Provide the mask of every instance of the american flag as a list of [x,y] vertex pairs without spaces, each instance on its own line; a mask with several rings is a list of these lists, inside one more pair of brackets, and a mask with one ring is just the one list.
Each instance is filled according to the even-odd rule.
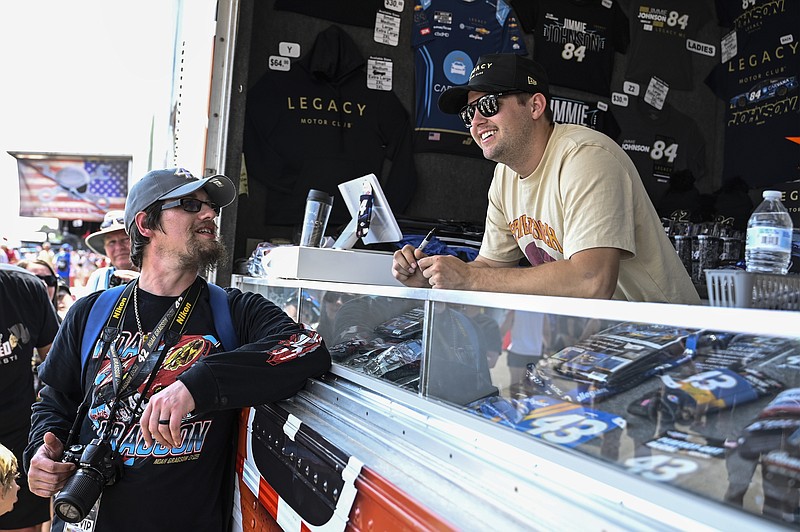
[[122,157],[106,158],[102,157],[37,155],[11,153],[17,158],[20,194],[20,216],[41,217],[51,217],[66,220],[102,221],[105,213],[109,210],[122,210],[126,200],[130,158]]

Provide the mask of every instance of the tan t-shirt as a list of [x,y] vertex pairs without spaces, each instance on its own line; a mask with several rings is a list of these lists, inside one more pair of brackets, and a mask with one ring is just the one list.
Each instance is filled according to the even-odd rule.
[[497,164],[490,189],[485,234],[479,254],[491,260],[506,262],[519,260],[524,255],[533,266],[548,262],[565,259],[582,250],[599,247],[617,248],[624,251],[614,298],[641,301],[700,304],[699,296],[668,238],[631,160],[617,144],[606,136],[583,126],[556,125],[538,168],[529,176],[521,177],[503,164]]

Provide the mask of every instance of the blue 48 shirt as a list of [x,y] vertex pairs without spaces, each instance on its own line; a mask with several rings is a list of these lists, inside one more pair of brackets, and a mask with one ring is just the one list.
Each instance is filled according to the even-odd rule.
[[438,152],[482,157],[481,151],[475,144],[459,116],[442,113],[437,106],[438,98],[447,88],[467,84],[471,72],[480,55],[490,53],[508,53],[527,54],[520,26],[512,10],[504,0],[415,0],[412,42],[415,52],[416,115],[415,130],[415,152]]

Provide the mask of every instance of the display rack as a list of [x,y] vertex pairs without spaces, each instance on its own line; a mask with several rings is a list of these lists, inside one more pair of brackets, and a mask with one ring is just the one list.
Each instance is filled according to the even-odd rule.
[[[549,332],[564,337],[569,326],[599,323],[601,328],[634,323],[643,327],[691,330],[676,346],[698,349],[697,339],[752,339],[777,348],[783,358],[774,364],[785,389],[800,385],[800,365],[794,366],[800,320],[799,313],[748,309],[589,300],[279,279],[259,279],[235,276],[234,286],[263,294],[300,319],[322,328],[326,301],[368,300],[367,312],[353,313],[346,321],[356,330],[371,331],[385,308],[397,318],[410,309],[422,309],[424,318],[416,338],[422,343],[417,380],[376,366],[378,348],[363,358],[340,359],[322,379],[315,380],[293,400],[278,405],[287,412],[277,419],[294,418],[327,446],[358,460],[362,470],[383,480],[413,503],[400,513],[408,517],[423,511],[443,528],[472,529],[487,527],[496,529],[557,528],[579,524],[592,528],[639,529],[732,529],[777,527],[796,517],[775,504],[767,467],[758,460],[740,463],[735,451],[738,435],[756,419],[776,393],[740,402],[729,408],[685,411],[669,422],[662,411],[651,418],[631,414],[629,407],[639,398],[681,378],[679,373],[699,364],[699,357],[666,373],[664,381],[656,374],[603,401],[572,403],[532,389],[531,369],[523,382],[510,382],[502,361],[489,370],[491,388],[454,370],[452,355],[468,351],[459,338],[451,341],[452,325],[444,316],[475,311],[498,320],[509,311],[547,316]],[[560,414],[547,417],[529,413],[527,430],[481,413],[478,406],[489,397],[512,400],[534,397],[535,407]],[[365,485],[346,510],[343,522],[361,516],[375,496]],[[271,473],[260,471],[261,479],[240,488],[261,499]],[[779,355],[772,353],[748,364],[763,371]],[[686,436],[682,451],[671,453],[664,450],[665,443]],[[245,477],[258,479],[259,472],[243,453]],[[329,332],[325,342],[335,352],[341,337]],[[685,450],[719,448],[719,457]],[[254,434],[252,421],[243,430],[245,441]],[[444,374],[450,385],[437,387]],[[787,488],[788,497],[796,496],[795,488]],[[478,363],[474,371],[484,372],[487,368]],[[716,357],[732,356],[721,349]]]

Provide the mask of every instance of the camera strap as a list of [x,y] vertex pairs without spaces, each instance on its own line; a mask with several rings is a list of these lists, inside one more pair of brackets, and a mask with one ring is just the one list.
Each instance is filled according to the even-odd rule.
[[[127,391],[138,387],[150,373],[151,378],[141,395],[137,407],[149,388],[165,354],[179,341],[191,314],[197,303],[202,289],[202,284],[198,277],[192,285],[185,290],[167,310],[151,333],[145,334],[136,360],[123,375],[121,358],[114,345],[108,350],[113,388],[113,396],[107,392],[103,394],[103,400],[115,399],[111,414],[115,413],[119,401]],[[124,308],[131,299],[124,300],[124,293],[111,315],[104,330],[119,330],[124,314]],[[159,356],[154,357],[158,352],[157,348],[164,337],[164,344]],[[136,284],[138,280],[129,284]]]

